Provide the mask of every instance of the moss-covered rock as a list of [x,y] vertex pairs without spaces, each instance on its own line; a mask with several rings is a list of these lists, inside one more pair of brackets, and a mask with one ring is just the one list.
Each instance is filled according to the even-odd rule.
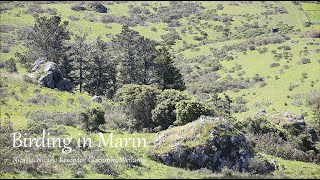
[[156,138],[154,143],[154,147],[148,151],[148,156],[167,165],[178,167],[182,167],[190,169],[197,169],[206,168],[215,171],[219,171],[224,167],[242,172],[246,171],[250,171],[249,166],[249,159],[253,157],[254,153],[251,147],[247,142],[243,134],[233,127],[227,119],[202,116],[198,120],[179,127],[175,127],[159,133]]

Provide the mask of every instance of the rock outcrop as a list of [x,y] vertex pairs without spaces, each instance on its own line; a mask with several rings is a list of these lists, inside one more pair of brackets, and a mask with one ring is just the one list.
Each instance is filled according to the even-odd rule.
[[28,75],[31,78],[37,81],[39,85],[53,89],[57,89],[63,91],[70,91],[73,89],[72,88],[70,80],[63,78],[63,75],[57,64],[52,62],[46,62],[42,59],[39,59],[35,61],[35,62],[32,69],[33,72]]
[[255,114],[260,115],[266,115],[267,113],[265,109],[261,109]]
[[153,148],[148,150],[148,155],[153,159],[161,162],[166,165],[185,168],[193,170],[197,169],[206,168],[215,171],[219,171],[225,167],[242,172],[250,172],[249,163],[250,158],[253,157],[253,151],[251,147],[247,142],[243,134],[239,132],[231,126],[227,119],[202,116],[199,119],[183,126],[178,127],[174,127],[165,131],[160,132],[157,136]]
[[96,12],[103,13],[107,13],[107,8],[103,5],[101,3],[97,3],[95,6],[95,8]]
[[93,102],[102,103],[102,99],[101,96],[93,96],[92,99]]

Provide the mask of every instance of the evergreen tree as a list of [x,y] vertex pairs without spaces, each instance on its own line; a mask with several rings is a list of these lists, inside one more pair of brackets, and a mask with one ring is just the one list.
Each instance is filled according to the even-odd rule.
[[162,47],[159,51],[158,55],[155,59],[155,61],[157,65],[157,70],[158,82],[164,91],[164,89],[169,89],[184,90],[186,89],[185,84],[183,80],[183,78],[178,69],[174,67],[172,58],[171,57],[169,53],[168,48],[164,47]]
[[126,26],[124,26],[122,32],[113,39],[114,50],[116,59],[119,64],[119,80],[121,85],[128,84],[150,84],[154,81],[155,77],[154,64],[154,59],[156,56],[157,51],[155,50],[156,43],[149,39],[142,37],[138,32],[131,30]]
[[74,80],[72,76],[72,70],[74,69],[73,66],[73,60],[71,59],[69,54],[65,54],[67,55],[64,55],[62,61],[61,59],[61,64],[60,64],[62,68],[61,67],[61,71],[64,76],[64,78],[69,79],[72,83]]
[[73,67],[74,71],[73,71],[71,76],[72,81],[76,84],[79,84],[80,88],[80,92],[82,92],[83,81],[84,75],[84,66],[87,66],[89,56],[91,49],[90,45],[86,42],[87,34],[88,33],[80,33],[79,35],[75,35],[75,41],[71,46],[71,48],[69,52],[72,60],[74,61],[72,63]]
[[69,33],[67,29],[68,22],[66,21],[61,24],[61,18],[58,16],[53,16],[49,18],[45,17],[40,17],[35,20],[35,24],[31,32],[28,33],[28,46],[33,53],[46,59],[53,62],[57,63],[64,72],[62,64],[63,58],[65,57],[65,53],[67,49],[64,45],[65,41],[70,39]]
[[139,47],[137,56],[141,59],[142,63],[142,69],[139,70],[143,72],[142,73],[139,82],[143,82],[141,83],[144,84],[148,85],[154,83],[156,80],[156,69],[154,60],[157,55],[156,47],[156,43],[154,41],[147,39],[143,37],[140,37],[138,43],[140,45]]
[[138,60],[136,56],[138,47],[137,43],[140,37],[139,33],[135,31],[131,30],[126,26],[124,26],[122,32],[113,39],[114,49],[117,61],[119,62],[120,83],[123,84],[139,83],[139,75],[140,77],[142,63]]
[[115,92],[116,88],[116,72],[115,65],[112,59],[110,54],[107,50],[107,44],[101,40],[100,36],[96,41],[93,47],[93,49],[90,56],[90,60],[88,64],[89,65],[85,67],[85,82],[84,89],[88,92],[93,95],[106,95],[110,98],[112,97]]

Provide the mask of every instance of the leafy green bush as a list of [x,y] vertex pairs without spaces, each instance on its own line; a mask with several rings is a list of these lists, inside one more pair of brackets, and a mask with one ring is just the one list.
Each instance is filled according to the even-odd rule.
[[248,101],[246,100],[241,96],[237,97],[236,97],[234,102],[231,107],[231,109],[232,113],[236,113],[243,112],[247,111],[248,109],[246,106],[246,105]]
[[176,108],[177,119],[174,123],[174,124],[179,125],[184,125],[197,119],[202,115],[210,116],[215,114],[213,109],[206,105],[206,104],[196,101],[188,100],[184,100],[177,103]]
[[274,171],[275,169],[274,165],[273,165],[266,160],[266,159],[259,155],[255,155],[254,157],[250,158],[249,162],[249,166],[250,172],[254,173],[255,174],[265,174]]
[[118,90],[115,96],[115,100],[121,104],[122,105],[132,124],[132,128],[136,130],[140,131],[144,128],[153,128],[152,118],[152,114],[151,111],[155,108],[156,104],[156,98],[160,91],[155,87],[147,85],[143,85],[127,84]]
[[81,165],[75,165],[71,167],[71,172],[73,177],[76,178],[84,178],[86,173],[87,173],[86,169]]
[[250,117],[244,120],[242,123],[243,130],[244,130],[251,133],[258,134],[264,134],[270,132],[274,133],[279,131],[275,124],[268,120],[266,116],[262,115],[257,115],[252,118]]
[[93,163],[92,168],[93,171],[100,174],[116,176],[118,175],[117,168],[116,170],[115,163],[113,162],[104,161],[102,162],[97,162]]
[[307,64],[311,62],[309,58],[301,58],[300,62],[303,64]]
[[280,66],[280,63],[272,63],[271,65],[270,63],[270,68],[276,67]]
[[118,129],[123,130],[129,130],[129,127],[131,127],[131,125],[129,121],[127,116],[121,107],[109,105],[105,107],[106,111],[104,116],[106,121],[106,124],[102,125],[105,130],[109,129],[118,130]]
[[312,93],[310,97],[307,100],[307,104],[312,110],[314,118],[315,124],[315,126],[318,130],[319,135],[320,133],[320,94],[316,92],[314,93]]
[[141,161],[137,158],[139,158],[139,155],[137,155],[133,152],[131,152],[125,149],[122,149],[119,154],[120,154],[120,156],[124,158],[124,164],[126,168],[131,168],[135,166],[142,166]]
[[281,158],[289,160],[294,160],[308,162],[313,162],[317,158],[314,154],[309,154],[300,149],[299,145],[295,143],[287,141],[283,138],[276,134],[270,132],[265,134],[259,135],[254,135],[255,150],[261,152],[275,156],[281,157]]
[[82,122],[83,126],[84,129],[88,131],[92,131],[99,130],[99,127],[100,125],[105,123],[104,114],[104,109],[103,111],[101,107],[92,107],[94,108],[90,108],[81,113],[80,114],[80,121]]
[[5,66],[9,72],[13,73],[14,72],[18,72],[15,60],[11,58],[12,59],[7,60],[5,64]]
[[166,34],[161,36],[161,37],[164,41],[166,44],[167,45],[174,45],[176,41],[177,40],[181,40],[181,38],[179,34],[176,30],[174,30],[170,31],[170,32]]
[[176,121],[176,104],[182,100],[190,100],[191,98],[189,95],[183,92],[177,90],[169,89],[168,90],[164,90],[157,98],[157,103],[156,107],[152,111],[152,119],[155,125],[156,126],[160,126],[161,128],[159,129],[166,129]]

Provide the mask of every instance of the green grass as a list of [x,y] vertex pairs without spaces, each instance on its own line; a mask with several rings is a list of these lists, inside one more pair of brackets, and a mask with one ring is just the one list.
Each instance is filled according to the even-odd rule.
[[307,13],[307,14],[312,22],[320,22],[320,4],[312,3],[301,3],[301,4],[303,8]]
[[[299,58],[298,52],[303,49],[304,45],[292,45],[291,47],[294,54],[292,61],[288,63],[283,59],[279,61],[281,67],[271,68],[268,66],[274,62],[279,62],[274,60],[270,51],[281,45],[270,45],[266,46],[270,50],[265,54],[259,54],[257,51],[249,52],[245,55],[241,54],[233,61],[223,61],[222,65],[228,69],[234,66],[236,63],[241,64],[246,73],[243,77],[250,78],[257,74],[266,78],[267,85],[264,87],[260,87],[257,85],[253,88],[242,90],[238,92],[230,91],[227,93],[233,97],[245,95],[245,99],[249,100],[248,106],[250,110],[242,114],[237,115],[238,118],[257,112],[259,108],[255,108],[254,105],[257,102],[261,102],[263,101],[273,103],[268,107],[264,107],[268,112],[272,112],[273,107],[278,112],[289,112],[297,114],[306,112],[311,115],[310,109],[303,106],[300,107],[292,105],[292,100],[287,98],[288,94],[290,96],[300,93],[309,93],[310,91],[320,89],[319,83],[316,83],[314,87],[311,87],[311,81],[316,82],[320,80],[320,76],[318,72],[320,71],[320,65],[317,61],[317,54],[312,53],[307,57],[311,59],[311,64],[299,64],[301,56]],[[290,92],[288,88],[290,83],[299,83],[299,86]],[[305,72],[308,74],[308,78],[301,82],[301,74]],[[289,65],[289,69],[285,69],[282,75],[279,70],[285,65]],[[311,53],[317,46],[308,46]],[[226,76],[227,74],[219,70],[221,76]],[[275,80],[275,76],[279,76],[280,80]],[[313,116],[308,116],[307,119],[311,120]],[[237,77],[236,73],[232,73],[233,77]],[[284,102],[289,105],[285,107]],[[301,42],[302,44],[307,42]],[[266,77],[270,76],[270,78]]]
[[[279,170],[278,170],[274,172],[275,177],[283,178],[283,175],[291,179],[319,179],[320,177],[320,166],[312,163],[308,163],[296,161],[285,160],[281,158],[270,156],[271,155],[261,154],[265,157],[270,160],[276,160],[278,167],[279,165]],[[282,167],[283,165],[284,169]]]
[[[87,93],[81,94],[76,92],[73,94],[67,92],[55,91],[45,87],[40,87],[36,85],[23,82],[21,75],[10,74],[6,74],[2,73],[1,75],[2,81],[3,79],[8,86],[7,89],[7,97],[8,99],[5,105],[1,105],[1,112],[0,117],[1,121],[6,120],[6,113],[10,115],[14,127],[18,129],[26,127],[27,122],[26,113],[33,111],[38,110],[49,112],[55,111],[58,112],[78,112],[83,110],[81,102],[79,98],[83,99],[92,105],[97,103],[91,102],[91,98]],[[38,94],[43,94],[49,97],[54,97],[59,104],[57,105],[53,104],[49,104],[45,105],[28,103],[28,100],[36,96]],[[68,103],[68,99],[75,99],[73,104]],[[35,92],[36,89],[40,89],[40,93]],[[5,76],[8,79],[4,80]]]

